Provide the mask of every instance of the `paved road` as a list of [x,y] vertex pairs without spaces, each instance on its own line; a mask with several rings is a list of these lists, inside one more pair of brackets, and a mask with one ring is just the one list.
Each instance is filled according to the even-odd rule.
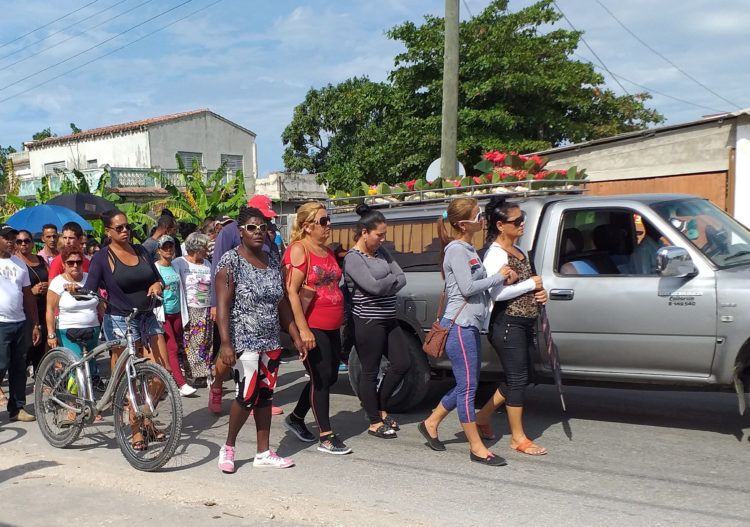
[[[174,461],[161,473],[149,474],[133,471],[116,448],[110,418],[86,431],[74,448],[59,451],[46,445],[35,423],[8,423],[6,413],[0,413],[0,525],[56,525],[65,517],[80,525],[132,525],[136,520],[158,519],[164,525],[475,525],[513,522],[518,525],[750,525],[750,443],[748,437],[750,417],[738,417],[733,394],[635,391],[570,387],[565,390],[569,412],[562,415],[554,388],[545,386],[529,389],[528,433],[549,449],[549,456],[534,458],[511,452],[507,446],[508,429],[502,412],[495,417],[495,430],[503,435],[492,448],[510,461],[507,467],[491,468],[469,463],[467,446],[455,416],[450,416],[441,432],[449,451],[438,454],[427,449],[415,427],[430,406],[398,418],[404,427],[397,440],[385,441],[367,436],[365,416],[344,378],[340,380],[332,400],[333,426],[355,450],[351,456],[328,456],[286,434],[279,417],[273,423],[272,440],[283,455],[295,457],[297,467],[283,471],[257,470],[247,463],[254,453],[254,429],[251,422],[243,431],[238,446],[239,471],[231,476],[221,474],[214,465],[227,428],[227,416],[216,418],[205,410],[205,389],[198,398],[183,399],[185,414],[184,440]],[[276,401],[289,413],[305,380],[297,362],[283,366]],[[444,386],[437,385],[431,403],[435,402]],[[226,393],[223,407],[228,410],[231,394]]]

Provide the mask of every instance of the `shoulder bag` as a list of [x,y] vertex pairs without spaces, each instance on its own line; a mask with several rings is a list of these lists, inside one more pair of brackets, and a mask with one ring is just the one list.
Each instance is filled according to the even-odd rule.
[[465,301],[452,320],[449,327],[443,327],[440,323],[441,314],[445,300],[446,293],[445,288],[441,294],[438,308],[436,321],[432,325],[430,330],[426,336],[422,347],[424,352],[430,357],[435,358],[439,358],[444,354],[446,342],[450,331],[461,312],[466,305],[468,301]]

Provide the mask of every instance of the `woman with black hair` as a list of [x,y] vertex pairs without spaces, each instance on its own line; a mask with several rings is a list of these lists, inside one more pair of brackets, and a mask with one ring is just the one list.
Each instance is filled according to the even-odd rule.
[[527,254],[516,244],[523,234],[526,215],[517,204],[508,202],[501,198],[493,198],[485,209],[488,220],[487,241],[490,245],[486,252],[483,263],[488,273],[493,273],[505,266],[509,267],[518,275],[518,281],[511,285],[499,284],[489,290],[494,303],[490,320],[489,338],[500,359],[506,379],[476,416],[478,429],[483,438],[494,439],[494,434],[490,422],[491,416],[500,405],[505,403],[511,434],[510,447],[516,451],[530,455],[544,455],[548,451],[536,444],[525,435],[522,418],[525,389],[529,381],[530,358],[536,341],[535,330],[539,310],[538,305],[546,303],[547,297],[541,278],[534,274]]
[[269,445],[269,440],[272,416],[272,401],[282,352],[280,334],[282,328],[291,336],[302,360],[306,358],[307,348],[302,344],[284,288],[284,283],[279,260],[270,257],[263,249],[267,226],[262,212],[255,208],[242,206],[237,220],[241,241],[239,246],[224,253],[219,261],[215,279],[217,323],[221,338],[220,359],[226,366],[233,368],[237,396],[231,407],[227,440],[220,450],[218,466],[223,473],[235,472],[235,444],[237,436],[252,411],[256,426],[257,450],[253,462],[254,467],[283,469],[294,465],[293,459],[280,457]]
[[[399,425],[386,411],[387,402],[410,366],[407,343],[403,332],[396,319],[396,293],[406,285],[405,275],[399,266],[383,246],[387,231],[386,219],[381,212],[371,209],[367,204],[361,204],[355,209],[360,218],[355,228],[355,246],[349,250],[344,259],[344,269],[346,284],[352,296],[352,310],[356,349],[362,368],[358,393],[370,421],[368,434],[384,439],[395,438]],[[378,377],[382,356],[388,357],[390,366],[378,388]]]
[[[103,324],[103,333],[107,341],[125,337],[126,319],[136,307],[140,313],[129,323],[137,346],[147,346],[154,360],[171,373],[163,327],[157,320],[153,312],[153,298],[163,294],[163,283],[150,252],[141,245],[133,245],[130,240],[132,226],[123,212],[116,210],[102,212],[102,220],[109,243],[93,256],[84,288],[94,291],[105,288],[109,298]],[[165,434],[155,428],[150,421],[145,424],[148,434],[143,434],[144,428],[133,422],[132,446],[134,450],[146,450],[148,446],[146,435],[158,442],[165,440]],[[113,348],[112,359],[112,371],[121,351]]]
[[35,375],[46,348],[46,341],[48,334],[54,334],[54,328],[49,333],[46,324],[46,305],[47,291],[49,284],[49,267],[45,258],[41,256],[33,254],[34,241],[30,230],[20,229],[15,241],[16,254],[23,262],[27,268],[31,284],[31,293],[36,297],[36,301],[41,329],[41,339],[36,345],[32,345],[28,348],[26,358],[27,366],[31,365]]

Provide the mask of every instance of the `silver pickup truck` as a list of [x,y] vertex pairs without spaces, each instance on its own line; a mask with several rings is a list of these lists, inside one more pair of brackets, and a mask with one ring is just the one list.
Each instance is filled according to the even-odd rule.
[[[520,243],[529,254],[549,293],[548,313],[554,339],[558,346],[564,382],[575,383],[658,385],[694,389],[736,389],[742,413],[745,402],[743,382],[750,376],[750,231],[708,201],[688,195],[653,194],[600,197],[582,195],[580,191],[530,191],[507,194],[527,213],[526,232]],[[446,359],[428,362],[420,347],[425,334],[435,319],[442,282],[437,263],[440,249],[435,224],[451,197],[386,203],[379,204],[390,225],[385,245],[407,274],[407,285],[399,294],[398,319],[410,337],[411,370],[390,402],[394,410],[403,410],[422,402],[431,379],[450,376],[450,364]],[[352,247],[352,228],[358,217],[345,207],[333,208],[333,240],[346,248]],[[482,357],[482,379],[493,380],[503,373],[495,352],[484,337]],[[350,382],[356,392],[361,368],[354,349],[350,355]],[[552,379],[548,365],[540,357],[535,358],[536,382]],[[476,195],[482,208],[491,195]],[[475,246],[481,250],[485,241],[477,236]]]

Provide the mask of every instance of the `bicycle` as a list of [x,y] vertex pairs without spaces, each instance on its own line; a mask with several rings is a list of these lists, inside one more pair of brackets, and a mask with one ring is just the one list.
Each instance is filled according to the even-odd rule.
[[[135,308],[126,319],[125,337],[100,344],[91,350],[84,349],[80,359],[69,348],[57,347],[49,351],[40,364],[35,383],[35,404],[40,431],[49,444],[58,448],[68,447],[78,438],[84,426],[93,423],[97,416],[112,404],[116,439],[123,456],[136,470],[153,471],[165,465],[173,456],[181,435],[183,414],[179,390],[170,373],[161,366],[138,356],[130,324],[142,311]],[[117,347],[125,347],[117,361],[106,389],[98,401],[94,397],[89,361]],[[106,300],[95,292],[80,288],[72,295],[78,299],[93,299]],[[144,441],[136,441],[136,434],[140,434]]]

